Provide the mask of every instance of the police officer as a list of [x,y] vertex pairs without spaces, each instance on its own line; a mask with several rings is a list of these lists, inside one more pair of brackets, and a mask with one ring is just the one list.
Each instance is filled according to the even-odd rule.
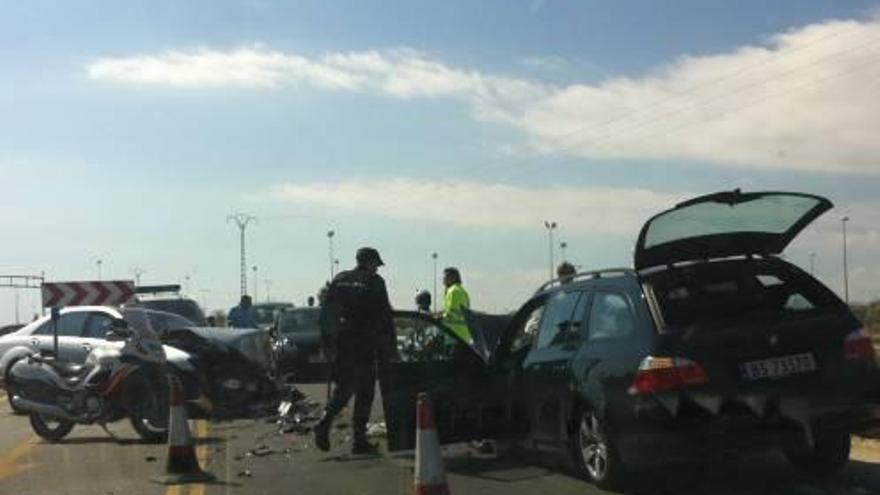
[[366,428],[373,402],[377,369],[377,360],[387,360],[397,352],[390,305],[384,281],[377,273],[378,268],[384,264],[377,250],[366,247],[358,250],[356,255],[357,267],[336,276],[328,288],[321,312],[321,328],[325,344],[331,347],[329,354],[335,361],[333,374],[334,388],[321,419],[314,428],[316,446],[326,452],[330,447],[329,435],[333,419],[345,406],[354,394],[355,400],[352,422],[354,435],[352,449],[353,454],[376,454],[377,446],[367,441]]

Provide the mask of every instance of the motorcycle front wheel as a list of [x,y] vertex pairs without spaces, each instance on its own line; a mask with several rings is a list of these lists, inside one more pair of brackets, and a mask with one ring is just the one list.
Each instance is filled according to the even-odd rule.
[[169,412],[167,401],[160,399],[154,391],[147,391],[137,396],[130,408],[130,419],[132,426],[140,437],[147,442],[156,443],[163,442],[167,439]]
[[53,442],[59,442],[71,432],[75,425],[72,421],[58,419],[46,416],[37,412],[31,412],[29,416],[31,427],[41,438]]

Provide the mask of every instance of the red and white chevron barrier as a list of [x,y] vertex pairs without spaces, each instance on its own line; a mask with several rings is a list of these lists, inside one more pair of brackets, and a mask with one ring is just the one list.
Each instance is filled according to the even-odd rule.
[[131,301],[135,297],[134,282],[126,280],[118,281],[95,281],[43,283],[41,287],[43,304],[44,307],[56,307],[94,305],[120,305]]

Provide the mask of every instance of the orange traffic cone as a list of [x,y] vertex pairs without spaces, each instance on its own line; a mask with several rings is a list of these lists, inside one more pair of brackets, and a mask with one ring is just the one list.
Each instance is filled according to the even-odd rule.
[[421,392],[418,397],[416,416],[417,416],[416,449],[414,484],[414,495],[449,495],[442,455],[428,395]]
[[212,481],[216,478],[209,473],[203,471],[199,465],[192,436],[189,430],[187,414],[184,405],[185,401],[181,382],[175,377],[170,377],[170,415],[168,429],[168,450],[165,473],[156,477],[155,481],[166,485]]

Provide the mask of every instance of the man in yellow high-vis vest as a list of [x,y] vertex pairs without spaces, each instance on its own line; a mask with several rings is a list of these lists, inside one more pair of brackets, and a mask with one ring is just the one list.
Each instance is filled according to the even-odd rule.
[[457,268],[450,267],[444,269],[444,274],[443,283],[446,288],[444,296],[444,303],[442,317],[443,323],[465,342],[469,344],[473,342],[472,336],[464,317],[463,308],[470,308],[470,299],[467,291],[463,288],[460,274]]

